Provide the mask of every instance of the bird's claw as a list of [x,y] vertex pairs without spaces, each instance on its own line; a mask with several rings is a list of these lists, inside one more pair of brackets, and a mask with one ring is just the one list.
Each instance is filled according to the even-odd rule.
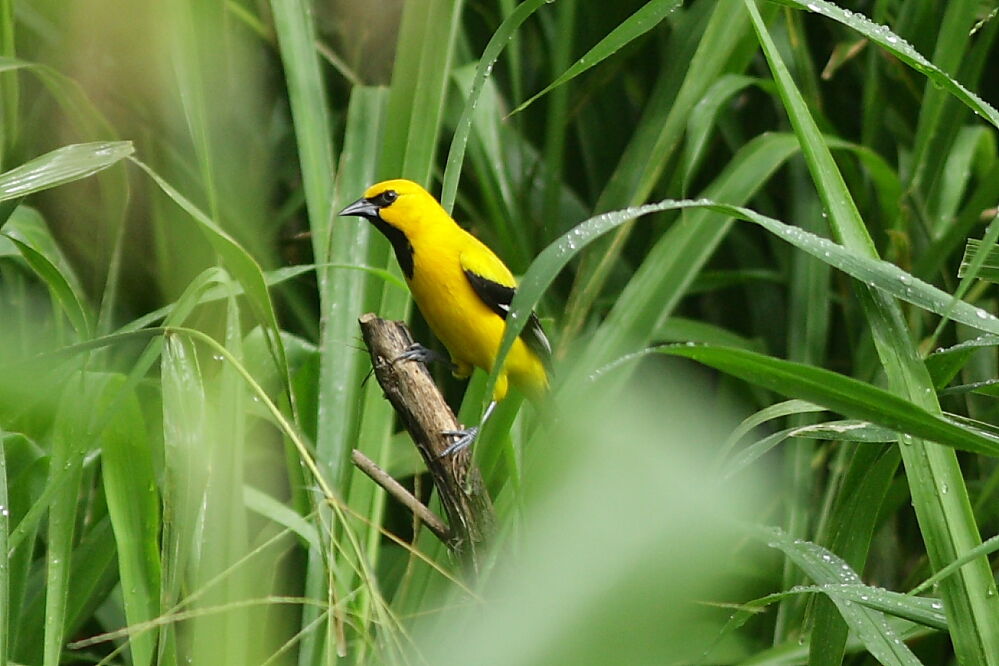
[[466,429],[456,430],[449,430],[441,432],[443,435],[457,438],[454,442],[442,451],[438,458],[444,458],[466,449],[474,442],[478,435],[479,431],[479,427],[471,427]]
[[443,363],[449,366],[453,366],[452,362],[446,357],[438,351],[431,349],[415,341],[407,347],[407,349],[391,360],[391,363],[394,364],[405,361],[416,361],[426,365],[432,362],[438,362]]

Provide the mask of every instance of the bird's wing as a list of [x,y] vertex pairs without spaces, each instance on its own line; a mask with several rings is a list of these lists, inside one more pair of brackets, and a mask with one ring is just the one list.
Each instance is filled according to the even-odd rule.
[[[503,319],[510,313],[510,305],[516,292],[515,282],[509,270],[497,257],[487,250],[486,252],[462,252],[459,258],[463,272],[477,295],[487,306]],[[551,346],[536,314],[532,311],[524,328],[520,333],[520,337],[542,362],[546,370],[551,374]]]

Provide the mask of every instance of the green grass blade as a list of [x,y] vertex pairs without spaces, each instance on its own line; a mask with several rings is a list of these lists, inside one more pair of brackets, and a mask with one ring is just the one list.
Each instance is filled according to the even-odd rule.
[[17,198],[84,178],[104,170],[132,154],[134,150],[132,143],[127,141],[86,143],[65,146],[38,157],[15,168],[0,174],[0,201]]
[[387,178],[404,177],[426,185],[429,181],[440,128],[460,14],[461,0],[420,0],[404,4],[403,14],[389,97],[383,147],[378,167],[379,174]]
[[54,495],[49,510],[46,562],[43,662],[44,666],[58,666],[65,640],[67,626],[67,608],[75,526],[77,515],[84,452],[78,447],[88,439],[83,436],[87,416],[84,412],[87,406],[78,402],[78,396],[87,394],[88,387],[85,375],[76,375],[67,386],[61,402],[50,464],[55,469],[67,469],[67,478]]
[[241,284],[249,300],[252,310],[265,331],[268,346],[280,375],[284,378],[288,376],[287,363],[279,332],[279,326],[271,297],[261,267],[253,257],[245,250],[222,228],[148,166],[139,160],[132,158],[133,162],[148,175],[157,185],[199,225],[211,245],[221,257],[231,273]]
[[8,547],[8,538],[10,527],[10,494],[8,490],[8,474],[5,450],[7,446],[7,434],[0,432],[0,662],[6,663],[9,659],[10,645],[8,637],[14,626],[10,612],[10,575],[11,559]]
[[852,29],[928,78],[932,82],[947,91],[978,115],[999,129],[999,112],[917,51],[911,44],[885,26],[876,24],[858,12],[851,12],[825,0],[810,0],[804,3],[797,0],[773,0],[782,4],[823,15]]
[[484,85],[502,51],[510,41],[519,26],[549,0],[527,0],[517,6],[493,34],[486,46],[478,63],[469,94],[459,119],[449,151],[446,163],[440,200],[442,206],[450,213],[453,208],[456,195],[458,182],[475,110]]
[[[692,110],[710,85],[727,64],[740,41],[747,39],[748,23],[736,0],[722,0],[714,4],[702,36],[693,47],[679,47],[669,55],[686,63],[681,81],[679,72],[663,68],[659,81],[644,111],[640,122],[613,172],[603,188],[595,207],[597,212],[639,204],[646,201],[678,148]],[[567,315],[562,334],[570,340],[582,327],[591,307],[603,288],[611,269],[617,261],[629,232],[627,227],[592,249],[584,257],[567,304]],[[694,26],[683,24],[677,30],[689,30]],[[704,4],[705,12],[712,6]]]
[[[16,145],[19,137],[19,125],[20,83],[16,72],[0,77],[0,136],[0,169],[4,165],[12,148]],[[13,0],[0,0],[0,56],[12,58],[16,55],[15,36],[16,32]],[[0,651],[0,658],[5,658],[6,652]]]
[[[937,569],[981,543],[964,482],[954,451],[929,442],[917,441],[901,448],[914,504],[931,562]],[[830,216],[830,226],[846,248],[877,258],[877,252],[841,174],[773,42],[752,0],[744,0],[773,74],[786,110],[802,145],[802,150],[818,192]],[[982,558],[964,569],[960,577],[948,580],[941,590],[951,621],[951,635],[959,658],[982,663],[995,663],[999,658],[999,625],[997,619],[995,583],[986,560]],[[897,303],[883,292],[857,290],[879,354],[893,390],[935,414],[939,409],[930,379],[909,338]],[[834,661],[837,650],[829,655]]]
[[743,350],[704,346],[690,347],[683,345],[662,348],[663,353],[692,359],[789,397],[808,401],[853,418],[865,420],[890,429],[933,440],[950,447],[972,451],[992,456],[999,455],[999,440],[984,432],[964,427],[893,393],[849,377],[809,365],[786,361]]
[[[137,397],[133,394],[113,408],[111,421],[102,440],[102,474],[107,504],[117,546],[117,555],[125,614],[129,625],[136,625],[153,619],[159,615],[160,583],[159,534],[159,501],[151,445],[140,436],[147,432]],[[130,640],[133,664],[153,664],[155,636],[149,633]],[[110,402],[123,383],[123,378],[113,376],[106,386],[102,398],[105,403]]]
[[313,249],[318,262],[327,251],[332,210],[333,188],[333,144],[324,82],[320,71],[318,54],[315,48],[315,30],[310,3],[299,0],[272,0],[271,7],[287,85],[311,230],[313,234]]
[[655,27],[681,6],[682,0],[650,0],[614,29],[605,37],[582,56],[561,75],[540,91],[516,107],[510,115],[521,112],[542,96],[576,77],[611,56],[626,45]]
[[[834,593],[830,596],[851,628],[856,632],[871,654],[883,664],[917,666],[922,664],[886,622],[882,613],[870,607],[852,601],[848,596]],[[830,585],[854,585],[860,582],[859,576],[842,559],[815,544],[793,540],[778,529],[760,530],[759,538],[772,547],[778,548],[818,583]]]

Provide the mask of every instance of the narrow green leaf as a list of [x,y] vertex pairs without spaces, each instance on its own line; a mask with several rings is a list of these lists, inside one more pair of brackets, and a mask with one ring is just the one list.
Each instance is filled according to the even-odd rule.
[[261,267],[253,257],[245,250],[222,228],[148,166],[135,158],[131,158],[134,163],[151,177],[156,184],[199,225],[209,242],[222,258],[234,278],[240,282],[248,298],[249,303],[256,317],[265,330],[269,348],[276,366],[282,377],[288,378],[287,364],[279,333],[280,329],[274,308]]
[[310,224],[313,235],[313,249],[316,257],[324,257],[328,244],[332,210],[334,166],[333,147],[325,86],[319,65],[318,54],[314,46],[316,38],[311,4],[302,0],[271,0],[270,4],[287,85]]
[[127,141],[115,141],[78,144],[66,146],[45,154],[0,175],[0,201],[17,198],[87,177],[107,168],[132,154],[134,150],[132,143]]
[[453,208],[457,187],[474,113],[486,79],[490,74],[500,54],[523,22],[550,0],[527,0],[518,5],[492,35],[479,60],[468,97],[466,101],[452,140],[445,167],[440,203],[450,213]]
[[931,62],[904,39],[890,30],[887,26],[877,24],[858,12],[850,11],[825,0],[770,0],[781,4],[823,15],[852,29],[889,52],[903,62],[926,76],[936,85],[948,91],[978,115],[984,118],[994,126],[999,128],[999,112],[993,107],[954,79],[936,65]]
[[[960,466],[954,450],[916,439],[900,448],[920,528],[932,566],[939,568],[981,542]],[[830,220],[833,235],[850,250],[877,260],[877,250],[840,171],[757,8],[755,0],[744,0],[789,118],[800,141],[807,166]],[[939,418],[939,406],[929,375],[911,340],[898,302],[880,290],[859,288],[856,292],[869,326],[877,352],[893,391]],[[950,631],[958,658],[971,662],[999,663],[999,628],[997,624],[996,585],[987,561],[981,558],[941,585],[941,592],[951,620]],[[829,649],[811,651],[814,658],[831,664],[839,661],[846,633],[841,631]],[[900,59],[918,54],[907,43],[896,43]],[[849,15],[860,29],[873,29],[873,24],[858,15]],[[876,30],[883,41],[899,40],[884,27]],[[931,66],[920,70],[953,82],[939,70]],[[831,6],[821,0],[811,5],[821,9]],[[994,109],[982,107],[982,111],[999,119]],[[975,314],[982,320],[988,320],[988,313]],[[957,93],[964,89],[955,83]],[[870,532],[862,536],[869,541]]]
[[999,457],[999,439],[982,432],[961,426],[890,392],[849,377],[820,368],[774,358],[744,350],[705,346],[683,346],[663,347],[662,353],[689,358],[783,395],[809,401],[845,415],[917,437],[923,437],[947,446]]
[[42,254],[27,244],[7,234],[8,239],[16,245],[22,256],[39,278],[50,290],[76,331],[79,339],[88,339],[92,332],[90,317],[81,300],[81,296],[74,290],[69,281],[54,263]]
[[0,663],[7,663],[9,659],[10,644],[8,638],[11,630],[15,628],[10,615],[10,573],[11,559],[8,547],[8,537],[10,529],[10,508],[8,486],[8,476],[5,450],[7,446],[7,434],[0,431]]
[[[922,666],[920,662],[885,620],[883,613],[871,607],[854,601],[848,593],[834,593],[830,595],[847,624],[855,631],[870,653],[884,665]],[[777,528],[760,528],[756,531],[759,539],[766,542],[769,546],[780,549],[790,559],[807,573],[820,587],[846,585],[861,588],[859,576],[849,565],[833,553],[812,543],[792,539]]]
[[[115,400],[111,413],[111,421],[102,436],[102,474],[107,504],[117,546],[117,556],[125,613],[129,625],[135,625],[152,620],[159,615],[160,584],[159,531],[159,500],[151,447],[144,437],[147,431],[137,396],[133,393],[120,402],[116,401],[116,393],[124,384],[125,377],[111,376],[99,398],[107,406]],[[132,637],[130,647],[133,664],[152,664],[155,652],[153,633]]]
[[514,109],[510,115],[521,112],[540,97],[598,64],[618,51],[624,46],[655,27],[681,6],[683,0],[650,0],[624,21],[580,58],[553,82]]

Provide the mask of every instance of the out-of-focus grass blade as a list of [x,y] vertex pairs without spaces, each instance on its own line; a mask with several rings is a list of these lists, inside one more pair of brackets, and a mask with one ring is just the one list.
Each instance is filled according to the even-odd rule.
[[[19,108],[20,90],[19,78],[15,72],[7,76],[0,77],[0,117],[2,121],[0,131],[0,168],[2,168],[12,147],[16,145],[18,138],[20,121],[18,112]],[[15,45],[15,16],[13,0],[0,0],[0,55],[9,58],[13,58],[16,52]],[[6,659],[6,651],[0,651],[0,659]]]
[[7,238],[16,245],[22,256],[39,278],[50,290],[55,299],[59,304],[76,331],[78,338],[83,339],[88,339],[92,332],[90,317],[81,300],[81,296],[74,290],[69,281],[49,259],[28,245],[13,237],[8,235]]
[[274,25],[285,73],[309,218],[313,241],[314,255],[320,263],[327,252],[333,195],[333,147],[325,88],[315,47],[315,32],[311,4],[302,0],[272,0],[270,4],[274,19]]
[[486,46],[478,63],[469,94],[458,122],[448,155],[444,173],[440,203],[450,214],[453,208],[459,178],[475,109],[486,79],[491,73],[494,65],[503,49],[510,41],[514,33],[521,24],[549,0],[527,0],[517,6],[495,31]]
[[[342,270],[338,264],[375,264],[381,257],[373,257],[372,226],[357,219],[339,218],[329,232],[328,243],[318,250],[332,265],[318,267],[322,320],[319,398],[320,411],[317,426],[317,458],[331,473],[337,484],[342,486],[353,468],[349,460],[350,449],[355,443],[361,413],[357,408],[366,361],[363,351],[351,348],[359,338],[358,318],[364,311],[371,296],[381,285],[381,281],[364,272]],[[385,91],[377,88],[354,87],[348,111],[343,153],[336,190],[338,207],[356,199],[374,179],[386,99]]]
[[243,490],[243,498],[247,507],[256,513],[292,531],[313,547],[318,549],[320,544],[317,527],[309,522],[298,513],[271,496],[247,484]]
[[[107,503],[115,538],[123,601],[128,625],[134,625],[151,620],[158,615],[160,594],[159,524],[159,501],[151,447],[144,437],[147,431],[137,397],[133,394],[114,405],[110,422],[102,438],[102,475]],[[153,664],[155,637],[151,632],[133,638],[130,643],[133,664]],[[124,383],[123,377],[110,377],[100,396],[106,407]]]
[[716,347],[679,345],[661,348],[662,353],[689,358],[783,395],[809,401],[845,415],[918,437],[923,437],[954,448],[972,451],[992,456],[999,456],[999,439],[988,436],[982,432],[963,427],[937,414],[932,413],[898,395],[852,378],[820,368],[786,361],[743,350]]
[[624,46],[652,29],[680,7],[682,0],[650,0],[619,25],[573,64],[569,69],[550,84],[514,109],[510,115],[518,113],[551,90],[574,78],[614,54]]
[[0,201],[16,198],[84,178],[109,167],[132,154],[135,149],[130,141],[115,141],[78,144],[65,146],[36,158],[0,175]]
[[10,614],[10,572],[11,558],[8,549],[8,538],[10,522],[10,517],[7,466],[5,452],[8,435],[0,433],[0,662],[7,663],[9,655],[9,632],[14,629]]
[[[927,81],[920,102],[910,178],[912,191],[928,189],[931,199],[937,199],[940,188],[937,178],[947,161],[939,159],[940,154],[949,154],[962,117],[954,113],[957,103],[940,87],[931,81]],[[979,7],[977,0],[953,0],[948,2],[941,18],[932,56],[933,63],[943,71],[955,76],[967,57],[973,40],[969,39],[969,34],[976,20]]]
[[751,86],[757,86],[765,90],[772,87],[771,83],[760,78],[739,74],[723,74],[705,92],[703,96],[694,107],[687,121],[687,135],[684,147],[684,179],[688,182],[703,159],[710,135],[725,104],[734,96]]
[[904,39],[890,30],[887,26],[876,24],[858,12],[849,11],[825,0],[810,0],[803,2],[796,0],[772,0],[781,4],[823,15],[840,23],[856,31],[886,50],[911,67],[925,75],[936,85],[948,91],[978,115],[984,118],[994,126],[999,128],[999,112],[993,107],[958,82],[916,50]]
[[66,628],[69,579],[73,548],[73,540],[78,507],[78,496],[83,464],[83,451],[79,450],[80,443],[90,440],[84,436],[90,406],[78,400],[80,395],[87,395],[90,387],[85,375],[79,374],[72,378],[66,386],[59,406],[51,462],[51,469],[68,469],[68,479],[57,490],[50,505],[46,556],[46,570],[43,660],[44,666],[56,666],[60,663]]
[[378,168],[379,174],[388,177],[404,177],[426,185],[431,175],[440,128],[460,14],[461,0],[426,0],[404,4],[388,103],[387,118]]
[[[358,220],[339,218],[325,232],[325,243],[314,242],[316,257],[331,263],[316,266],[321,312],[321,324],[316,425],[316,461],[320,469],[327,470],[338,488],[354,491],[353,470],[349,457],[351,446],[366,446],[367,442],[358,443],[362,417],[368,412],[361,406],[365,388],[362,381],[366,364],[363,351],[358,348],[359,333],[357,318],[375,303],[383,280],[398,280],[391,270],[386,270],[378,280],[373,274],[342,270],[342,264],[361,263],[373,266],[384,265],[388,256],[372,237],[371,226]],[[332,206],[336,209],[359,196],[375,179],[375,170],[384,120],[386,91],[378,88],[355,86],[352,91],[347,113],[346,128]],[[331,578],[339,591],[333,594],[348,594],[348,589],[357,591],[356,605],[366,604],[368,589],[358,587],[353,571],[338,557],[334,560],[327,526],[330,519],[329,507],[319,507],[318,524],[322,527],[309,551],[306,575],[306,596],[326,602],[331,594]],[[323,630],[310,629],[303,638],[299,664],[321,663],[324,649],[330,654],[345,649],[337,639],[332,616],[318,607],[308,606],[303,610],[301,623],[303,630],[320,622]],[[374,410],[381,410],[375,418],[387,429],[392,422],[391,407],[380,403]],[[362,503],[358,508],[376,523],[380,520],[371,507]],[[377,490],[359,481],[357,491],[366,490],[369,497],[379,495]],[[367,617],[358,622],[358,632],[365,636]],[[353,525],[337,525],[338,530],[354,529]],[[344,574],[331,573],[342,565]]]
[[[955,451],[927,441],[915,440],[900,447],[920,528],[932,564],[936,569],[982,543]],[[810,173],[829,216],[834,235],[850,250],[877,260],[877,250],[826,143],[793,80],[758,11],[755,0],[744,0],[792,126],[799,138]],[[996,622],[996,585],[987,561],[981,558],[941,585],[941,593],[951,619],[950,632],[959,660],[999,664],[999,626]],[[930,378],[914,347],[897,302],[882,291],[861,288],[856,291],[871,330],[877,352],[893,390],[939,418],[939,406]],[[813,651],[813,657],[833,663],[839,659],[846,632],[841,632],[831,650]],[[884,41],[898,38],[882,27],[880,37]],[[991,113],[993,120],[999,118],[994,109],[981,105],[980,113]],[[902,41],[899,46],[911,56],[917,52]],[[952,81],[938,69],[929,66],[937,75]],[[809,6],[829,7],[822,0]],[[978,318],[988,322],[988,316],[983,310]],[[866,19],[851,16],[861,26]],[[968,93],[968,102],[981,102]]]
[[[880,611],[853,601],[848,594],[832,594],[830,596],[846,622],[858,635],[870,653],[883,664],[917,666],[922,664],[889,625]],[[775,528],[759,528],[757,536],[770,546],[779,549],[807,573],[820,586],[830,585],[835,586],[841,585],[860,586],[860,578],[849,565],[833,553],[812,543],[791,539],[782,531]]]
[[137,159],[132,158],[133,162],[149,175],[163,191],[198,223],[209,242],[222,258],[233,277],[241,283],[254,313],[265,330],[270,352],[282,377],[288,377],[287,364],[279,333],[279,327],[273,305],[261,267],[252,256],[243,249],[230,235],[148,166]]
[[997,154],[996,137],[995,132],[989,128],[981,125],[961,127],[958,132],[952,149],[944,160],[940,160],[944,166],[941,174],[936,204],[933,211],[932,232],[935,237],[940,237],[956,217],[977,166],[982,161],[979,156],[988,156],[987,160],[994,160]]
[[[403,281],[385,269],[362,265],[330,263],[320,266],[313,264],[303,264],[285,267],[265,272],[264,277],[268,287],[273,287],[303,275],[327,268],[331,269],[354,270],[360,271],[405,291],[407,287]],[[232,295],[239,296],[245,293],[241,285],[227,280],[208,289],[198,298],[197,305],[219,301]],[[117,333],[123,333],[148,327],[170,315],[177,306],[176,302],[143,315],[118,329]]]
[[[206,440],[206,397],[194,344],[179,335],[170,335],[165,338],[161,360],[164,449],[164,478],[163,487],[164,519],[162,567],[162,597],[164,609],[173,607],[180,598],[188,566],[196,567],[202,541],[199,513],[201,491],[205,484],[205,465],[199,464],[200,444]],[[175,628],[170,624],[160,629],[159,644],[173,650]]]

